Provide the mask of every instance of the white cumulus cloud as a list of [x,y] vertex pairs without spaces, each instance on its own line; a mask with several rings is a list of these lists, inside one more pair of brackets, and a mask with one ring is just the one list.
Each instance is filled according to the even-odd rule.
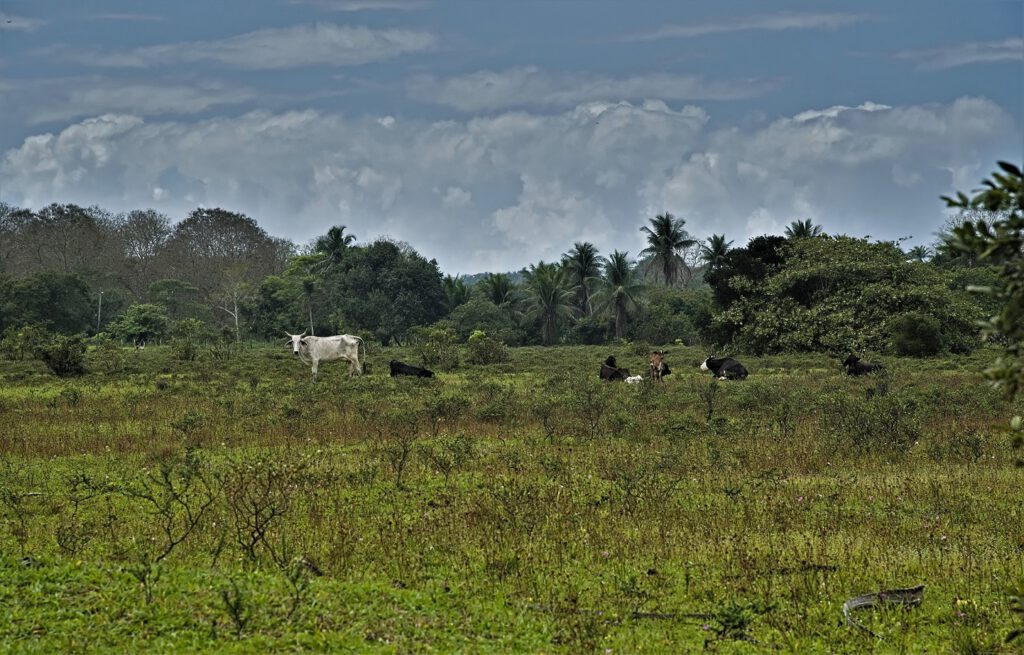
[[576,241],[591,240],[605,253],[615,248],[637,254],[644,244],[639,228],[652,215],[668,210],[686,219],[688,228],[697,237],[723,232],[738,243],[766,231],[777,232],[792,220],[810,218],[829,231],[889,238],[911,234],[928,239],[943,221],[939,195],[976,184],[998,159],[1019,156],[1020,126],[1004,109],[984,98],[964,97],[945,104],[886,107],[878,104],[806,110],[793,116],[716,128],[706,110],[693,106],[673,108],[663,102],[590,102],[550,113],[514,111],[459,121],[385,120],[386,116],[351,117],[318,111],[252,112],[225,118],[144,119],[134,115],[108,114],[27,138],[0,158],[5,201],[32,208],[54,202],[96,203],[113,211],[152,207],[180,219],[198,205],[223,207],[251,215],[272,233],[303,243],[335,224],[344,224],[363,241],[385,234],[408,242],[451,273],[517,269],[542,259],[553,260]]

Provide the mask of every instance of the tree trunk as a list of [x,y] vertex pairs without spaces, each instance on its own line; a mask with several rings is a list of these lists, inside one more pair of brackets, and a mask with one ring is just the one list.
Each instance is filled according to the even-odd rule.
[[615,321],[616,337],[620,339],[625,338],[626,334],[626,316],[625,305],[620,300],[616,304],[616,319]]

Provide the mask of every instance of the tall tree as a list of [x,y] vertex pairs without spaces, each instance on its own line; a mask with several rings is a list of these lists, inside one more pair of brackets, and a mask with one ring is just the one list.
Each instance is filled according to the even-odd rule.
[[517,286],[507,274],[501,273],[490,273],[481,280],[477,285],[489,301],[498,306],[506,308],[511,311],[518,300],[518,291]]
[[591,298],[593,294],[593,288],[601,273],[601,268],[604,263],[604,258],[599,255],[595,246],[588,242],[576,242],[572,250],[562,255],[561,263],[567,274],[569,282],[575,289],[574,305],[579,314],[588,316],[593,314],[593,308]]
[[557,341],[560,323],[573,315],[572,299],[573,294],[563,270],[556,264],[542,262],[536,265],[532,265],[525,274],[528,306],[524,318],[531,321],[538,320],[540,324],[543,345],[552,345]]
[[110,264],[121,261],[120,253],[114,252],[113,223],[106,211],[96,207],[84,208],[77,205],[53,203],[31,214],[21,226],[23,242],[26,247],[22,255],[22,274],[44,271],[51,271],[67,274],[73,273],[108,272]]
[[931,258],[933,254],[932,250],[928,246],[918,245],[912,248],[906,253],[908,261],[925,262]]
[[340,310],[337,322],[347,330],[358,329],[373,333],[385,345],[403,340],[411,327],[432,324],[444,316],[446,299],[442,283],[442,275],[435,260],[427,260],[408,245],[381,239],[366,246],[350,248],[346,254],[339,295],[332,300]]
[[273,239],[250,217],[221,209],[195,209],[185,220],[176,225],[165,249],[173,276],[200,288],[206,302],[219,307],[232,317],[234,326],[240,334],[241,321],[238,313],[243,301],[265,276],[281,272],[282,254],[282,241]]
[[802,221],[798,220],[792,221],[790,225],[785,229],[785,237],[792,240],[821,236],[822,232],[822,226],[814,224],[810,218]]
[[684,228],[685,220],[667,212],[649,219],[650,225],[642,227],[641,231],[645,233],[649,246],[640,252],[651,257],[649,265],[658,269],[666,286],[670,286],[681,280],[688,281],[692,273],[683,256],[685,251],[698,243]]
[[595,296],[599,309],[609,311],[615,318],[615,338],[625,338],[629,311],[639,309],[639,300],[643,290],[643,285],[634,274],[635,268],[628,258],[628,253],[615,250],[604,264],[604,275],[600,280],[598,290]]
[[20,278],[6,278],[0,275],[0,331],[10,326],[18,327],[29,324],[37,324],[64,334],[89,331],[95,326],[97,315],[97,295],[93,293],[80,275],[44,271],[31,276]]
[[142,298],[152,284],[159,279],[159,258],[172,233],[171,223],[168,217],[153,210],[135,210],[116,216],[114,222],[116,232],[121,242],[124,265],[121,282],[138,298]]
[[710,271],[714,271],[718,269],[724,264],[725,260],[733,241],[726,241],[724,234],[720,235],[713,234],[700,245],[700,260],[705,263]]
[[447,299],[447,309],[449,313],[459,306],[465,303],[469,300],[471,292],[470,288],[460,276],[445,275],[442,281],[443,288]]
[[318,238],[314,245],[314,251],[325,255],[325,265],[330,268],[337,268],[341,263],[344,258],[346,250],[355,242],[356,238],[353,234],[345,234],[346,226],[340,225],[330,227],[326,234]]

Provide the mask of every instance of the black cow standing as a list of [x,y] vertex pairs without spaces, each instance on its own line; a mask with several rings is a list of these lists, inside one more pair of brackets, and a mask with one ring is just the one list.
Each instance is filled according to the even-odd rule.
[[624,381],[626,377],[629,377],[629,369],[617,367],[615,356],[609,356],[602,365],[599,376],[602,381]]
[[709,357],[701,364],[700,369],[704,371],[711,371],[719,380],[742,380],[747,378],[748,372],[742,364],[733,358],[719,358]]
[[851,354],[843,361],[842,365],[846,368],[847,375],[854,376],[861,376],[869,373],[881,371],[885,368],[883,365],[875,363],[861,362],[857,356]]
[[414,376],[424,378],[430,378],[434,377],[434,373],[427,369],[406,364],[396,360],[391,360],[389,363],[391,377],[395,377],[399,375],[403,375]]

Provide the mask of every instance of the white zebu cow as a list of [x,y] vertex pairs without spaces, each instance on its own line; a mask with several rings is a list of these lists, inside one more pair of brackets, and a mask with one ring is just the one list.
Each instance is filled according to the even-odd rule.
[[365,347],[360,337],[351,335],[339,335],[323,337],[306,336],[304,331],[301,335],[294,335],[286,333],[291,340],[294,354],[311,367],[314,381],[317,379],[318,365],[320,361],[331,361],[345,358],[349,363],[349,375],[359,375],[363,372],[359,357],[359,347],[363,345],[363,351],[365,356]]

